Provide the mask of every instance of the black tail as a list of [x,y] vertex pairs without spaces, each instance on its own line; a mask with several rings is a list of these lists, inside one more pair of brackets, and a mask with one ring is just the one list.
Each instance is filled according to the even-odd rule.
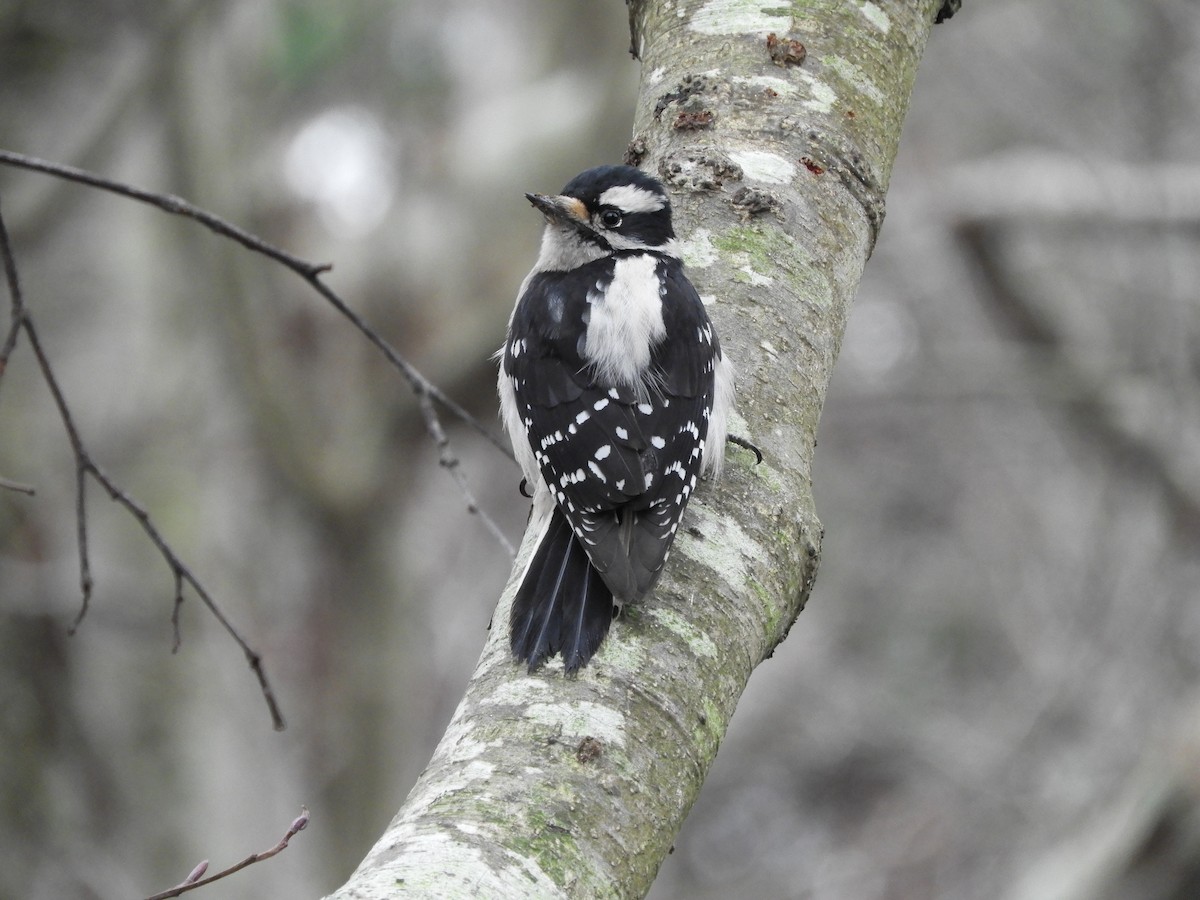
[[556,653],[562,653],[566,672],[570,674],[587,663],[599,647],[611,625],[613,606],[612,593],[591,563],[561,512],[556,507],[544,537],[515,596],[510,619],[511,644],[514,657],[527,662],[531,673]]

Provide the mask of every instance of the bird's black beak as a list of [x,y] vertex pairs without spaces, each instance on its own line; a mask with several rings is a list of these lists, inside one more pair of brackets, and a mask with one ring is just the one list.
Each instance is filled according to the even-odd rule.
[[532,193],[524,194],[532,205],[544,215],[548,223],[570,227],[588,234],[595,234],[589,223],[588,211],[582,201],[570,196],[551,196]]

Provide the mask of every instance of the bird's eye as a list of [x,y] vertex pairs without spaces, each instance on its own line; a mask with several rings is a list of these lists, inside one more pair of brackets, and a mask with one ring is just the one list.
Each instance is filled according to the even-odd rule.
[[622,218],[621,213],[617,210],[612,208],[608,208],[601,211],[600,216],[600,222],[606,228],[610,229],[615,228],[621,224]]

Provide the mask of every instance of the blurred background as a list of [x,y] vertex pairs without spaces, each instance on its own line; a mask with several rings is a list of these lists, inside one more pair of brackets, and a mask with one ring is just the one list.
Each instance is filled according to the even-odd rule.
[[[651,898],[1174,898],[1200,896],[1200,311],[1200,163],[1200,14],[1191,0],[968,3],[931,37],[905,130],[881,239],[862,283],[822,421],[814,484],[827,539],[815,592],[787,642],[754,674],[708,782],[654,888]],[[94,190],[0,167],[0,194],[28,303],[94,459],[139,500],[247,639],[261,652],[290,727],[277,734],[241,652],[189,593],[182,612],[183,647],[171,655],[171,573],[130,516],[89,487],[95,598],[76,636],[66,634],[79,605],[72,456],[25,341],[0,382],[0,476],[37,486],[35,498],[0,490],[0,898],[137,898],[174,885],[203,857],[217,869],[273,844],[305,803],[313,822],[285,853],[207,890],[220,898],[313,897],[342,883],[400,804],[433,749],[474,665],[510,559],[439,466],[408,387],[368,343],[294,275],[191,223]],[[555,190],[583,167],[619,159],[629,137],[639,67],[629,57],[625,6],[616,0],[392,1],[11,0],[0,6],[0,145],[186,197],[300,256],[335,265],[328,282],[426,374],[485,422],[495,422],[493,352],[541,228],[522,192]],[[469,429],[450,425],[453,448],[481,502],[515,544],[526,513],[514,465]]]

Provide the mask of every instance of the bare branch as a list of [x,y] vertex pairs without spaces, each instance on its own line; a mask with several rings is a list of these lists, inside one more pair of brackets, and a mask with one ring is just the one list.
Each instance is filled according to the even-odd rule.
[[955,167],[946,196],[953,197],[953,213],[960,218],[997,223],[1069,222],[1081,226],[1115,225],[1160,227],[1166,225],[1195,228],[1200,222],[1200,165],[1189,162],[1124,163],[1098,159],[1091,160],[1035,150],[1016,150]]
[[496,539],[507,551],[511,557],[516,557],[516,549],[492,518],[480,510],[462,472],[459,459],[450,451],[449,440],[436,415],[430,394],[421,393],[417,399],[428,431],[433,438],[439,453],[439,464],[446,469],[458,485],[467,500],[469,512],[478,514]]
[[307,261],[276,247],[216,215],[175,196],[150,191],[102,177],[88,171],[0,149],[0,164],[40,172],[94,187],[149,204],[166,212],[195,220],[214,232],[235,241],[248,249],[278,262],[304,279],[381,351],[391,364],[401,372],[418,395],[427,395],[480,434],[508,457],[515,460],[506,442],[444,393],[414,367],[321,280],[321,276],[332,269],[332,264]]
[[1161,488],[1173,512],[1182,523],[1200,523],[1200,485],[1192,468],[1179,465],[1168,442],[1131,424],[1113,401],[1107,377],[1092,372],[1064,349],[1064,338],[1050,317],[1021,286],[1002,258],[1000,234],[1007,220],[982,214],[960,218],[953,232],[964,255],[973,262],[981,297],[998,320],[1024,343],[1051,351],[1056,361],[1055,378],[1071,401],[1065,408],[1080,429],[1099,438],[1094,446],[1118,455],[1124,464],[1133,464]]
[[208,868],[208,861],[204,860],[196,866],[184,881],[174,887],[160,893],[150,896],[145,900],[167,900],[213,883],[258,862],[268,859],[280,853],[288,846],[290,839],[307,826],[310,817],[307,807],[302,806],[300,815],[292,822],[284,836],[273,847],[258,853],[254,853],[237,863],[206,878],[201,878]]
[[[617,622],[593,665],[567,679],[556,666],[530,676],[514,666],[506,630],[493,628],[455,717],[403,806],[351,877],[329,900],[423,894],[428,884],[459,884],[485,897],[644,897],[707,773],[750,672],[783,640],[810,592],[820,551],[821,528],[812,502],[810,465],[817,425],[848,310],[872,244],[920,54],[932,25],[934,0],[889,5],[886,33],[848,7],[829,21],[792,17],[789,36],[888,76],[883,97],[869,97],[864,86],[824,66],[789,81],[793,95],[741,86],[780,79],[760,36],[779,27],[779,9],[762,7],[716,23],[701,3],[632,2],[634,39],[644,63],[631,149],[645,170],[662,175],[674,203],[678,234],[705,236],[713,254],[688,271],[700,294],[720,298],[711,308],[714,325],[739,372],[738,430],[763,447],[765,459],[757,468],[750,453],[730,453],[721,480],[698,485],[671,559],[653,593]],[[654,111],[684,95],[714,119],[701,138]],[[531,528],[493,621],[507,622],[522,567],[539,537]],[[794,162],[813,152],[845,168],[824,178]],[[876,104],[896,113],[852,120],[845,111]],[[697,59],[722,62],[696,81]],[[837,107],[811,99],[837,94]],[[822,284],[819,303],[810,286]]]
[[32,496],[36,495],[36,490],[34,486],[10,480],[0,476],[0,489],[7,490]]
[[[436,409],[434,401],[483,436],[510,459],[514,457],[505,442],[427,379],[320,278],[332,266],[300,259],[213,214],[175,196],[148,191],[79,169],[0,149],[0,164],[42,173],[114,193],[199,222],[208,229],[274,261],[296,273],[360,331],[405,378],[416,395],[426,429],[438,450],[440,465],[448,471],[465,498],[468,512],[477,516],[511,557],[516,554],[513,546],[495,521],[481,509],[463,474]],[[0,347],[0,379],[22,331],[27,335],[43,377],[50,390],[69,439],[76,465],[76,515],[81,597],[80,609],[69,630],[72,635],[88,613],[93,587],[88,546],[86,484],[89,476],[104,487],[110,497],[132,514],[170,567],[176,588],[171,619],[173,632],[172,653],[182,644],[180,620],[184,583],[190,586],[243,651],[258,680],[277,730],[285,726],[259,655],[242,636],[157,529],[146,510],[105,473],[89,455],[24,302],[8,235],[0,216],[0,248],[12,300],[11,324]],[[0,478],[0,488],[32,493],[32,489]]]
[[177,571],[174,572],[175,590],[172,614],[171,618],[173,633],[172,654],[177,653],[181,645],[182,641],[180,619],[183,601],[183,580],[181,574]]
[[26,312],[14,258],[2,215],[0,215],[0,259],[2,259],[6,283],[9,287],[11,308],[10,325],[3,342],[0,346],[0,379],[2,379],[7,367],[8,360],[15,347],[26,316]]
[[32,321],[27,318],[25,325],[47,384],[53,395],[71,442],[76,464],[76,520],[81,592],[81,605],[76,618],[68,628],[68,633],[73,636],[87,613],[94,583],[90,570],[86,509],[86,499],[87,451],[79,437],[53,373],[32,327]]
[[14,310],[15,331],[23,331],[33,352],[42,376],[52,396],[70,443],[75,462],[77,543],[80,569],[81,604],[79,612],[68,630],[73,635],[88,611],[93,586],[88,549],[86,483],[89,476],[103,487],[112,499],[133,515],[171,569],[176,584],[176,604],[172,619],[175,626],[175,650],[178,646],[178,608],[181,601],[181,586],[186,581],[243,651],[258,681],[275,728],[282,731],[285,723],[262,665],[260,654],[251,647],[158,530],[146,510],[108,476],[92,458],[81,437],[70,409],[29,311],[25,306],[7,229],[0,213],[0,254],[3,258],[7,282]]
[[[298,258],[227,221],[176,196],[154,192],[109,179],[84,170],[0,149],[0,163],[53,176],[94,187],[146,203],[169,213],[192,219],[217,234],[235,241],[250,250],[270,258],[297,274],[365,336],[405,378],[420,402],[426,430],[438,448],[443,467],[447,468],[464,495],[469,513],[480,517],[486,527],[511,556],[516,554],[513,546],[493,519],[478,506],[463,477],[445,463],[448,458],[454,459],[448,448],[449,443],[433,405],[423,402],[429,397],[481,435],[511,460],[516,461],[506,442],[444,393],[413,366],[322,280],[321,276],[332,268],[331,264],[312,262]],[[0,376],[7,356],[5,352],[0,358]],[[15,341],[15,325],[11,337]]]

